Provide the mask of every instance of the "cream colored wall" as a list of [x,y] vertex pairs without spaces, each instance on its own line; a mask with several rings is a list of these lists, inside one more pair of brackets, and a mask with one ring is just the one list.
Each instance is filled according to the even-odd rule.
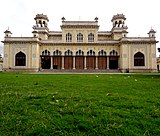
[[98,41],[105,41],[112,40],[112,37],[110,36],[111,37],[107,36],[99,36],[98,34]]
[[33,46],[32,44],[31,50],[32,52],[31,57],[32,61],[30,61],[31,65],[31,68],[38,69],[39,67],[40,59],[39,61],[40,56],[39,51],[39,45],[38,44],[34,44]]
[[9,54],[10,48],[9,44],[5,44],[4,49],[4,58],[3,67],[4,69],[9,68]]
[[51,41],[57,42],[62,41],[62,36],[50,36],[49,35],[48,40]]
[[[10,68],[17,69],[23,69],[21,68],[28,69],[38,69],[39,67],[39,45],[37,44],[33,45],[35,44],[16,44],[8,45],[10,44],[5,44],[4,47],[4,61],[3,68],[6,69]],[[26,66],[15,66],[15,56],[18,52],[22,51],[26,56]]]
[[3,67],[3,61],[0,61],[0,71],[2,71]]
[[128,52],[128,45],[126,44],[122,45],[120,47],[120,61],[119,59],[120,63],[120,68],[121,70],[125,70],[129,68],[129,63],[128,59],[129,61],[128,57],[130,57],[130,54]]
[[122,33],[114,33],[113,36],[114,41],[115,40],[120,40],[118,39],[122,38]]
[[[145,70],[147,69],[152,71],[156,71],[157,68],[156,63],[156,47],[155,49],[156,45],[154,43],[153,45],[147,44],[124,44],[126,45],[121,45],[120,48],[120,69],[130,69],[135,70],[133,69],[137,70],[140,69]],[[144,54],[145,58],[145,66],[134,66],[134,55],[138,52],[140,52]]]
[[47,40],[48,38],[47,32],[46,34],[39,33],[39,38],[41,38],[43,40]]

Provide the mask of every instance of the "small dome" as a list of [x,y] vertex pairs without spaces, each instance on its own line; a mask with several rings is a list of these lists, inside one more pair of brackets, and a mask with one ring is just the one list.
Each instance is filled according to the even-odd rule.
[[11,31],[7,30],[3,33],[8,33],[12,34]]
[[155,29],[150,28],[152,29],[148,32],[151,33],[155,33],[157,32],[153,30]]
[[39,14],[38,13],[34,19],[36,20],[37,19],[44,19],[48,21],[50,20],[48,19],[47,15]]
[[32,33],[36,33],[34,34],[38,33],[35,29]]
[[118,15],[114,15],[111,21],[114,22],[112,21],[118,19],[122,19],[126,20],[125,15],[121,14],[116,14]]

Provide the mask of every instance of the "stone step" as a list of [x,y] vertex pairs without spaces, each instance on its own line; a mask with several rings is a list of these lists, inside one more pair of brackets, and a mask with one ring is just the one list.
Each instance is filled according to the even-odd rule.
[[38,72],[46,73],[44,72],[49,73],[121,73],[120,70],[115,69],[115,70],[108,69],[106,70],[107,69],[103,70],[105,69],[102,70],[98,69],[100,70],[90,69],[85,69],[87,70],[79,69],[74,69],[76,70],[70,69],[63,69],[65,70],[59,69],[43,69]]

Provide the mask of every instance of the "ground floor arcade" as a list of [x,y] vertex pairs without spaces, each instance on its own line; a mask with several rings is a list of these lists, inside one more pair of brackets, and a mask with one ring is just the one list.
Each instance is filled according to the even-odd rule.
[[119,56],[53,56],[41,55],[41,66],[39,66],[43,69],[118,69],[119,67]]

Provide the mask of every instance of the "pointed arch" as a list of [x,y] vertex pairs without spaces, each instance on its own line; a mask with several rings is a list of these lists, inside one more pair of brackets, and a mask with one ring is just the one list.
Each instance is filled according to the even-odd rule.
[[66,36],[66,42],[72,42],[72,34],[71,33],[67,33]]
[[134,66],[145,66],[145,57],[143,53],[139,52],[137,52],[134,56]]
[[26,66],[26,55],[22,52],[21,51],[19,52],[15,55],[15,66]]
[[81,33],[77,34],[77,42],[83,42],[83,35],[84,34]]
[[95,34],[92,33],[88,34],[88,42],[94,42],[94,35]]
[[62,52],[58,50],[57,50],[53,52],[53,56],[61,56]]
[[78,50],[76,53],[76,56],[84,56],[84,52],[82,50]]
[[102,50],[98,52],[98,55],[101,56],[106,56],[106,51]]
[[93,50],[89,50],[87,53],[87,56],[95,56],[95,52]]
[[110,52],[110,56],[118,56],[118,52],[114,50],[113,50]]
[[50,51],[48,51],[47,49],[43,51],[42,54],[42,55],[46,55],[47,57],[47,55],[50,56]]
[[65,51],[65,56],[72,56],[73,54],[74,53],[70,50],[66,50],[68,51]]

